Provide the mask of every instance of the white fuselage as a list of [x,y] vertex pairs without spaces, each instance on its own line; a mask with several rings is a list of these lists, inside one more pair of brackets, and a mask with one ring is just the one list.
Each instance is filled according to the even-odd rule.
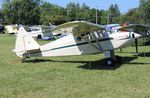
[[[131,42],[135,39],[130,35],[133,34],[134,34],[135,38],[139,37],[141,35],[131,32],[115,32],[111,34],[110,34],[108,38],[100,37],[101,36],[92,37],[88,37],[79,39],[71,34],[67,36],[61,38],[57,40],[42,46],[41,45],[39,51],[31,52],[30,51],[30,55],[31,57],[38,56],[45,56],[43,57],[50,56],[64,56],[77,55],[81,55],[97,53],[103,52],[125,47],[131,44]],[[87,36],[89,36],[88,34]]]

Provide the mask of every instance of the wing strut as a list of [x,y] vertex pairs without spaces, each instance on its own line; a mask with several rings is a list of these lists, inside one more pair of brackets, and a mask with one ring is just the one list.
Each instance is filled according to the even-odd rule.
[[103,53],[103,50],[98,40],[98,39],[93,32],[91,33],[96,41],[96,42],[98,46],[99,51],[102,51]]

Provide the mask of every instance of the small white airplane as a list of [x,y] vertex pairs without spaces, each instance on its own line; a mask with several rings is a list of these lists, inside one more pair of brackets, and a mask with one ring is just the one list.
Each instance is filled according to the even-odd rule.
[[[61,38],[47,44],[41,46],[27,33],[23,27],[20,27],[19,32],[19,34],[17,36],[15,48],[13,51],[17,54],[16,55],[24,59],[30,57],[38,57],[57,56],[62,56],[79,55],[83,55],[99,53],[103,53],[106,59],[106,64],[111,66],[112,65],[116,64],[120,59],[119,60],[118,56],[115,56],[114,50],[119,48],[123,48],[129,46],[133,40],[134,41],[137,37],[138,39],[141,35],[134,32],[122,31],[117,31],[115,28],[115,31],[113,27],[118,27],[117,29],[122,28],[118,26],[120,25],[113,26],[112,29],[110,30],[106,30],[105,29],[105,26],[99,25],[84,21],[72,21],[74,22],[69,22],[58,26],[53,29],[53,32],[61,33],[65,31],[65,33],[68,35]],[[106,32],[107,31],[109,31],[109,34],[105,34]],[[104,32],[103,32],[104,30],[106,31]]]
[[38,38],[49,37],[53,35],[51,31],[52,27],[50,26],[45,26],[40,25],[36,26],[25,26],[25,27],[28,31],[29,35],[30,35],[35,38]]
[[17,34],[18,31],[17,28],[19,26],[15,25],[7,25],[6,27],[5,25],[6,32],[9,34]]

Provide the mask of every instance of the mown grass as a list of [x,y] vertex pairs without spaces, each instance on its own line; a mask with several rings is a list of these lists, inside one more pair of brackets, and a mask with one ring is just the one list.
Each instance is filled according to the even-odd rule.
[[123,49],[123,53],[120,53],[119,50],[116,50],[116,54],[122,57],[123,62],[113,67],[109,67],[104,65],[104,58],[102,54],[90,55],[80,56],[58,57],[36,58],[32,58],[28,59],[25,63],[20,63],[18,57],[11,51],[14,47],[15,41],[15,36],[5,35],[0,35],[0,98],[150,98],[150,57],[149,59],[150,53],[150,46],[138,47],[141,53],[138,58],[132,53],[135,50],[134,47],[130,47]]

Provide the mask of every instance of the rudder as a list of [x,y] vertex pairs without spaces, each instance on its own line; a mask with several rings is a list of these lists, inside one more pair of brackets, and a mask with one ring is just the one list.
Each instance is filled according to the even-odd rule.
[[17,55],[17,56],[21,57],[25,57],[30,55],[26,55],[32,51],[35,51],[40,49],[40,47],[38,43],[31,37],[33,36],[30,36],[26,30],[22,27],[20,27],[18,31],[17,37],[16,40],[15,49],[13,50]]

